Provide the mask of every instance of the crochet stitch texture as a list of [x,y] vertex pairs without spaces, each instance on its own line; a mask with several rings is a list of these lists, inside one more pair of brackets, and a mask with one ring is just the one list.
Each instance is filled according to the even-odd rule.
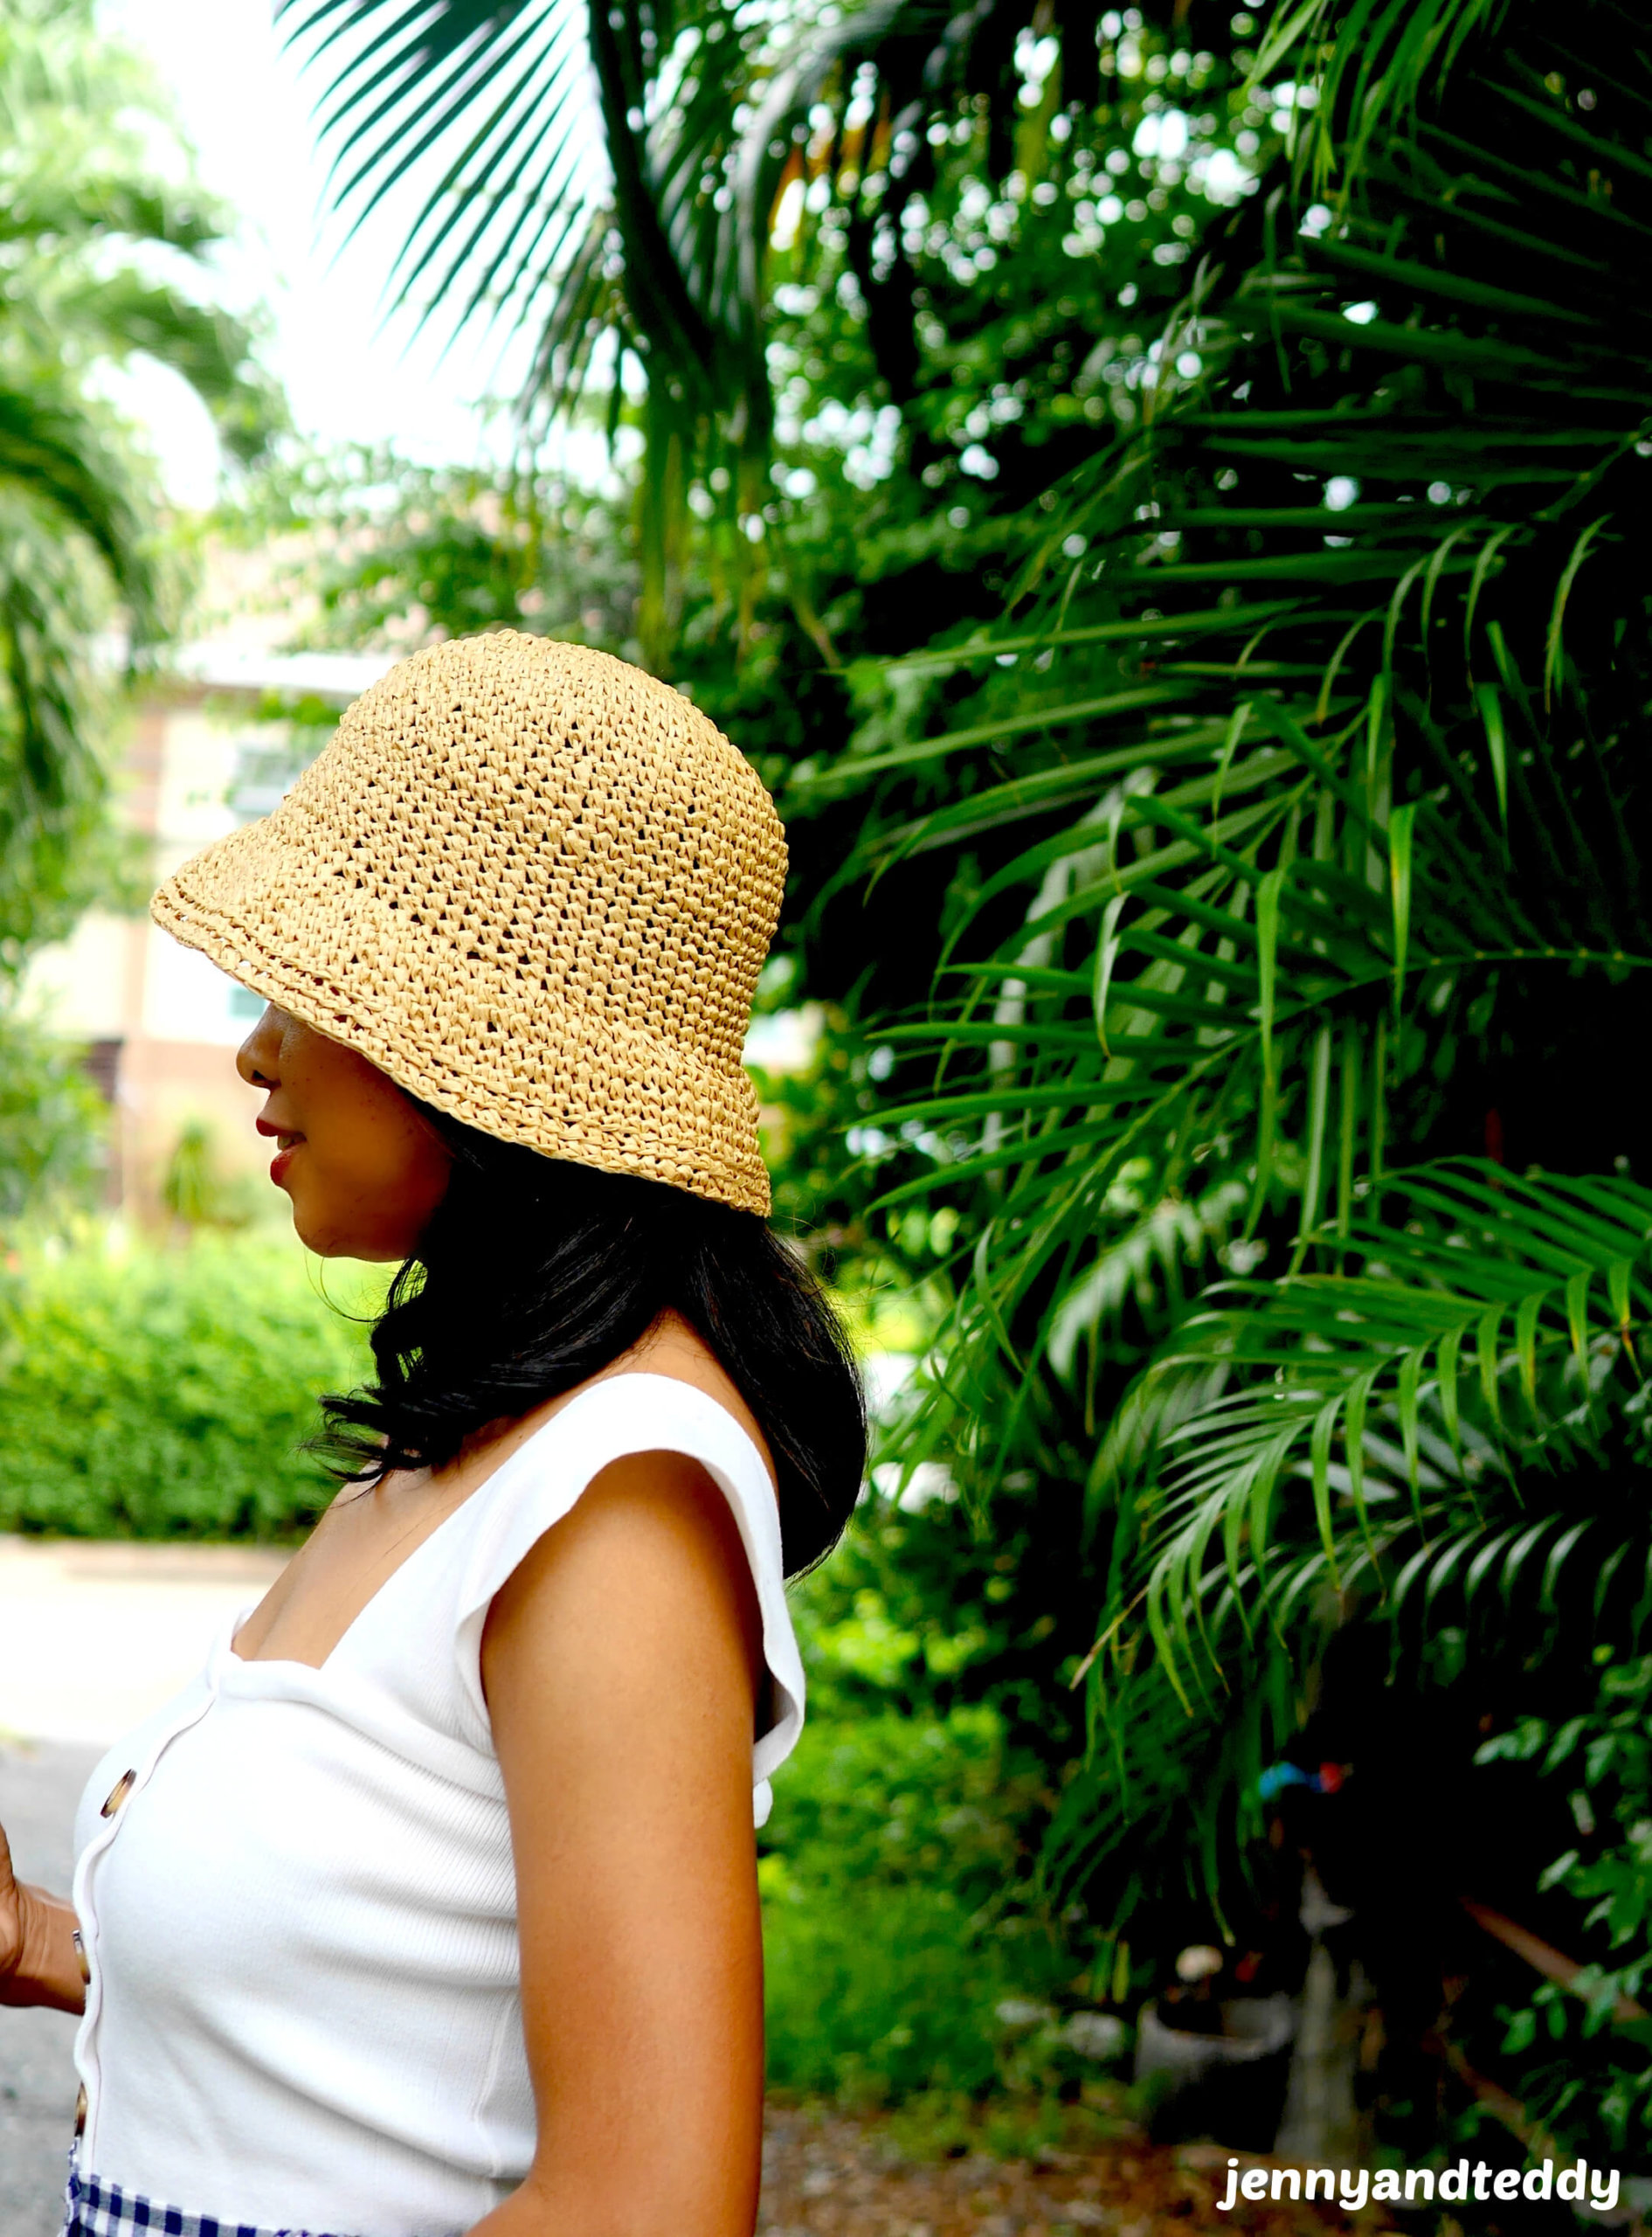
[[363,1054],[409,1091],[474,1127],[563,1160],[657,1180],[762,1215],[771,1204],[758,1142],[757,1094],[741,1063],[752,994],[778,917],[787,853],[778,815],[757,773],[709,720],[673,688],[601,651],[502,631],[439,644],[399,663],[347,710],[331,743],[272,814],[206,848],[162,883],[151,905],[157,924],[269,1001]]

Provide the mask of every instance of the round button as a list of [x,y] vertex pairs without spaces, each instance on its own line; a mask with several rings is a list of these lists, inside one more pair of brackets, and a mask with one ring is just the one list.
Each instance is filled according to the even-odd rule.
[[106,1819],[113,1818],[125,1804],[135,1783],[136,1774],[135,1770],[128,1769],[120,1777],[101,1808],[100,1815]]
[[77,1929],[71,1936],[83,1985],[89,1985],[91,1979],[91,1970],[82,1934]]
[[77,2096],[75,2113],[74,2135],[77,2139],[85,2132],[88,2110],[88,2100],[86,2089],[82,2083]]

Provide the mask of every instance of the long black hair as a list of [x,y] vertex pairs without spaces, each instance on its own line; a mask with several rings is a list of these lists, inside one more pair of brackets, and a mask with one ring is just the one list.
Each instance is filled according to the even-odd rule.
[[482,1132],[414,1101],[453,1156],[450,1184],[415,1253],[398,1271],[370,1339],[377,1379],[362,1390],[321,1400],[326,1429],[318,1444],[343,1479],[369,1484],[391,1470],[443,1466],[473,1432],[579,1385],[634,1346],[663,1313],[674,1309],[703,1338],[761,1427],[777,1470],[785,1569],[791,1575],[822,1557],[842,1532],[858,1497],[866,1461],[866,1423],[860,1377],[841,1327],[814,1274],[761,1218],[660,1183],[561,1161]]

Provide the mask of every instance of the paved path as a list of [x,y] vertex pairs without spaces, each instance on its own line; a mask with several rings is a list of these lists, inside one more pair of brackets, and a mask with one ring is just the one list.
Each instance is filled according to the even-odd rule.
[[[0,1536],[0,1824],[7,1827],[21,1877],[67,1890],[73,1818],[83,1785],[105,1747],[181,1688],[199,1668],[224,1623],[261,1594],[285,1557],[255,1549],[26,1541]],[[57,2237],[75,2085],[71,2058],[74,2021],[55,2012],[0,2011],[0,2237]]]
[[178,1691],[199,1671],[220,1629],[238,1610],[259,1599],[287,1556],[256,1548],[29,1541],[0,1535],[0,1734],[105,1747]]

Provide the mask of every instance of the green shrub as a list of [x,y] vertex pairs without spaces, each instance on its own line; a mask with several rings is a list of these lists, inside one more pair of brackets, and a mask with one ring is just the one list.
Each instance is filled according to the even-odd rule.
[[321,1297],[310,1266],[289,1239],[205,1236],[162,1250],[94,1233],[71,1248],[21,1252],[0,1278],[0,1529],[105,1537],[287,1539],[305,1528],[329,1495],[329,1479],[300,1445],[316,1429],[316,1394],[357,1382],[367,1361],[362,1333]]
[[1063,2038],[1057,2011],[1075,1965],[1061,1938],[1029,1907],[1018,1832],[1028,1811],[1024,1781],[995,1710],[978,1704],[940,1717],[880,1714],[812,1722],[780,1780],[760,1868],[764,1903],[770,2086],[862,2103],[892,2102],[933,2091],[978,2096],[992,2088],[1045,2090],[1078,2083],[1096,2071]]
[[764,1860],[769,2080],[774,2088],[856,2102],[881,2102],[932,2088],[981,2094],[997,2080],[999,2028],[992,2007],[1010,1993],[1009,1984],[971,1930],[970,1916],[950,1889],[875,1887],[855,1893],[798,1886]]
[[821,1717],[807,1725],[796,1756],[783,1776],[764,1846],[798,1869],[805,1857],[810,1883],[845,1890],[875,1884],[927,1891],[944,1882],[970,1911],[988,1909],[1020,1873],[1015,1821],[1026,1808],[1020,1776],[1006,1746],[1001,1719],[990,1706],[958,1707],[945,1717],[906,1715],[894,1709],[846,1718]]

